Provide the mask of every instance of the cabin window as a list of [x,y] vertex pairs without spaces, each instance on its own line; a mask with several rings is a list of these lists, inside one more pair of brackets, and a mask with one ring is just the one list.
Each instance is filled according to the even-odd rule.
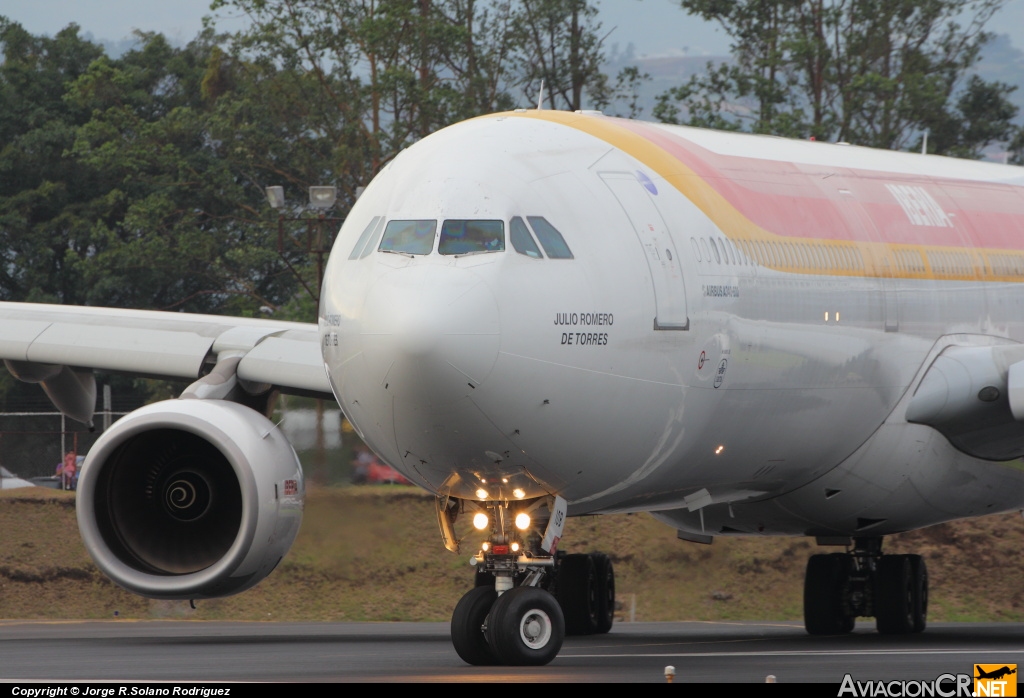
[[540,250],[529,231],[525,223],[521,217],[516,216],[511,219],[510,226],[510,241],[513,247],[518,253],[532,258],[541,259],[543,256]]
[[735,250],[730,240],[724,240],[723,245],[725,246],[729,256],[730,263],[734,265],[738,263],[736,257]]
[[694,256],[699,263],[702,259],[699,247],[695,239],[691,237],[691,244],[693,248]]
[[711,256],[706,240],[701,237],[700,242],[703,253],[703,256],[710,264],[711,260]]
[[573,255],[560,232],[543,217],[535,216],[527,216],[528,221],[548,257],[552,259],[574,259]]
[[811,266],[810,263],[809,255],[806,244],[802,243],[798,243],[797,248],[800,255],[800,264],[802,268],[808,268]]
[[828,270],[832,268],[831,258],[829,254],[828,246],[824,244],[819,245],[819,250],[822,261],[823,269]]
[[433,220],[392,220],[387,223],[382,240],[379,247],[379,251],[422,255],[428,254],[432,251],[437,222]]
[[476,220],[451,219],[443,221],[438,247],[439,253],[443,255],[462,255],[505,251],[504,231],[504,223],[499,220]]
[[812,254],[813,262],[813,266],[817,269],[823,269],[823,262],[819,245],[811,242],[810,247]]
[[721,256],[718,248],[713,237],[709,241],[714,254],[715,259],[716,263],[721,264]]

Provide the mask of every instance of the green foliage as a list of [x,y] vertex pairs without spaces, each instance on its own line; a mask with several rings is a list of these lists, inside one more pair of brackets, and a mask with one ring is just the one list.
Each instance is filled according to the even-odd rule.
[[517,41],[517,60],[521,73],[518,84],[526,100],[537,99],[543,82],[544,96],[551,109],[579,110],[584,108],[584,91],[588,92],[598,108],[608,102],[607,78],[601,70],[603,37],[599,36],[600,24],[596,19],[597,7],[586,0],[520,0],[512,14],[512,28]]
[[682,8],[719,24],[732,39],[732,61],[708,66],[708,72],[660,95],[654,115],[665,122],[747,130],[786,136],[836,140],[883,148],[903,149],[920,145],[923,130],[934,133],[928,151],[975,158],[986,145],[1013,137],[1016,110],[1007,98],[1014,88],[999,82],[987,83],[969,73],[989,35],[983,29],[1005,0],[732,0],[679,0]]
[[[637,113],[636,86],[647,77],[627,68],[613,86],[599,69],[604,54],[593,2],[581,0],[215,0],[212,9],[225,8],[248,15],[251,25],[232,35],[217,35],[209,26],[184,48],[173,47],[162,35],[138,31],[134,48],[115,60],[81,37],[73,24],[52,38],[32,36],[18,25],[0,17],[0,236],[5,264],[0,264],[0,299],[181,310],[254,316],[298,303],[294,298],[318,287],[317,265],[304,248],[287,244],[279,251],[275,217],[264,202],[264,188],[274,183],[296,193],[311,185],[336,184],[342,213],[382,166],[415,140],[459,120],[515,106],[517,94],[534,94],[543,78],[552,105],[581,109],[585,91],[598,106],[630,98],[629,113]],[[310,216],[299,206],[279,212],[285,221]],[[293,307],[288,314],[306,318],[309,309]]]

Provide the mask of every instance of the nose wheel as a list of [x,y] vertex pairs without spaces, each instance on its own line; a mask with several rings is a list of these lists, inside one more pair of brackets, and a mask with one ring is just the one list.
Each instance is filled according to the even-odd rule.
[[504,665],[515,666],[547,664],[555,658],[565,637],[565,622],[560,606],[551,593],[535,587],[519,587],[508,590],[498,597],[494,587],[478,586],[466,593],[458,603],[452,616],[451,629],[453,645],[459,657],[473,666]]
[[506,592],[496,601],[487,620],[486,640],[504,665],[544,665],[553,660],[560,649],[565,635],[565,626],[562,611],[552,594],[536,587],[517,587]]
[[473,665],[494,665],[499,663],[485,636],[483,628],[491,609],[498,597],[492,582],[491,586],[477,586],[464,595],[457,604],[451,620],[451,632],[453,645],[458,655],[467,663]]

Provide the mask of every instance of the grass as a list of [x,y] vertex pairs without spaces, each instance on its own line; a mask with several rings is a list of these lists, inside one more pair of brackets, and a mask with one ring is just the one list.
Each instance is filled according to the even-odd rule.
[[[38,489],[0,492],[0,619],[188,618],[193,619],[363,621],[447,621],[458,598],[472,585],[472,569],[468,563],[478,541],[469,535],[460,554],[448,553],[441,544],[431,497],[409,487],[313,487],[308,494],[303,524],[295,544],[277,570],[255,588],[233,597],[198,602],[194,611],[186,601],[158,601],[139,598],[114,586],[93,564],[78,538],[73,493]],[[719,538],[709,547],[677,540],[674,531],[643,514],[573,518],[567,524],[562,548],[572,552],[600,550],[609,554],[615,565],[618,596],[627,615],[635,602],[635,620],[800,620],[802,612],[802,578],[808,555],[822,550],[805,538]],[[1024,519],[1015,513],[946,524],[887,539],[886,552],[918,552],[926,557],[931,583],[931,621],[1024,621],[1024,592],[1018,586],[1024,567],[1019,551],[1024,537]]]

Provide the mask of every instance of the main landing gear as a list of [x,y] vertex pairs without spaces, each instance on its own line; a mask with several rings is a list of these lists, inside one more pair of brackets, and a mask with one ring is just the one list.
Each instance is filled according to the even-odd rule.
[[542,665],[554,660],[566,635],[581,635],[608,632],[613,625],[615,592],[613,565],[607,554],[551,554],[560,537],[565,515],[565,502],[559,498],[545,498],[531,502],[464,502],[446,505],[438,511],[450,521],[447,527],[442,517],[442,532],[447,543],[456,513],[468,505],[477,508],[473,523],[479,531],[487,531],[487,537],[474,559],[476,567],[476,586],[460,599],[452,615],[451,632],[454,648],[462,659],[471,665]]
[[857,616],[875,616],[877,630],[884,634],[905,634],[922,632],[926,626],[928,599],[928,577],[925,563],[921,555],[882,555],[880,538],[854,538],[854,547],[850,552],[812,555],[808,560],[804,592],[804,617],[806,630],[813,635],[843,634],[852,631]]

